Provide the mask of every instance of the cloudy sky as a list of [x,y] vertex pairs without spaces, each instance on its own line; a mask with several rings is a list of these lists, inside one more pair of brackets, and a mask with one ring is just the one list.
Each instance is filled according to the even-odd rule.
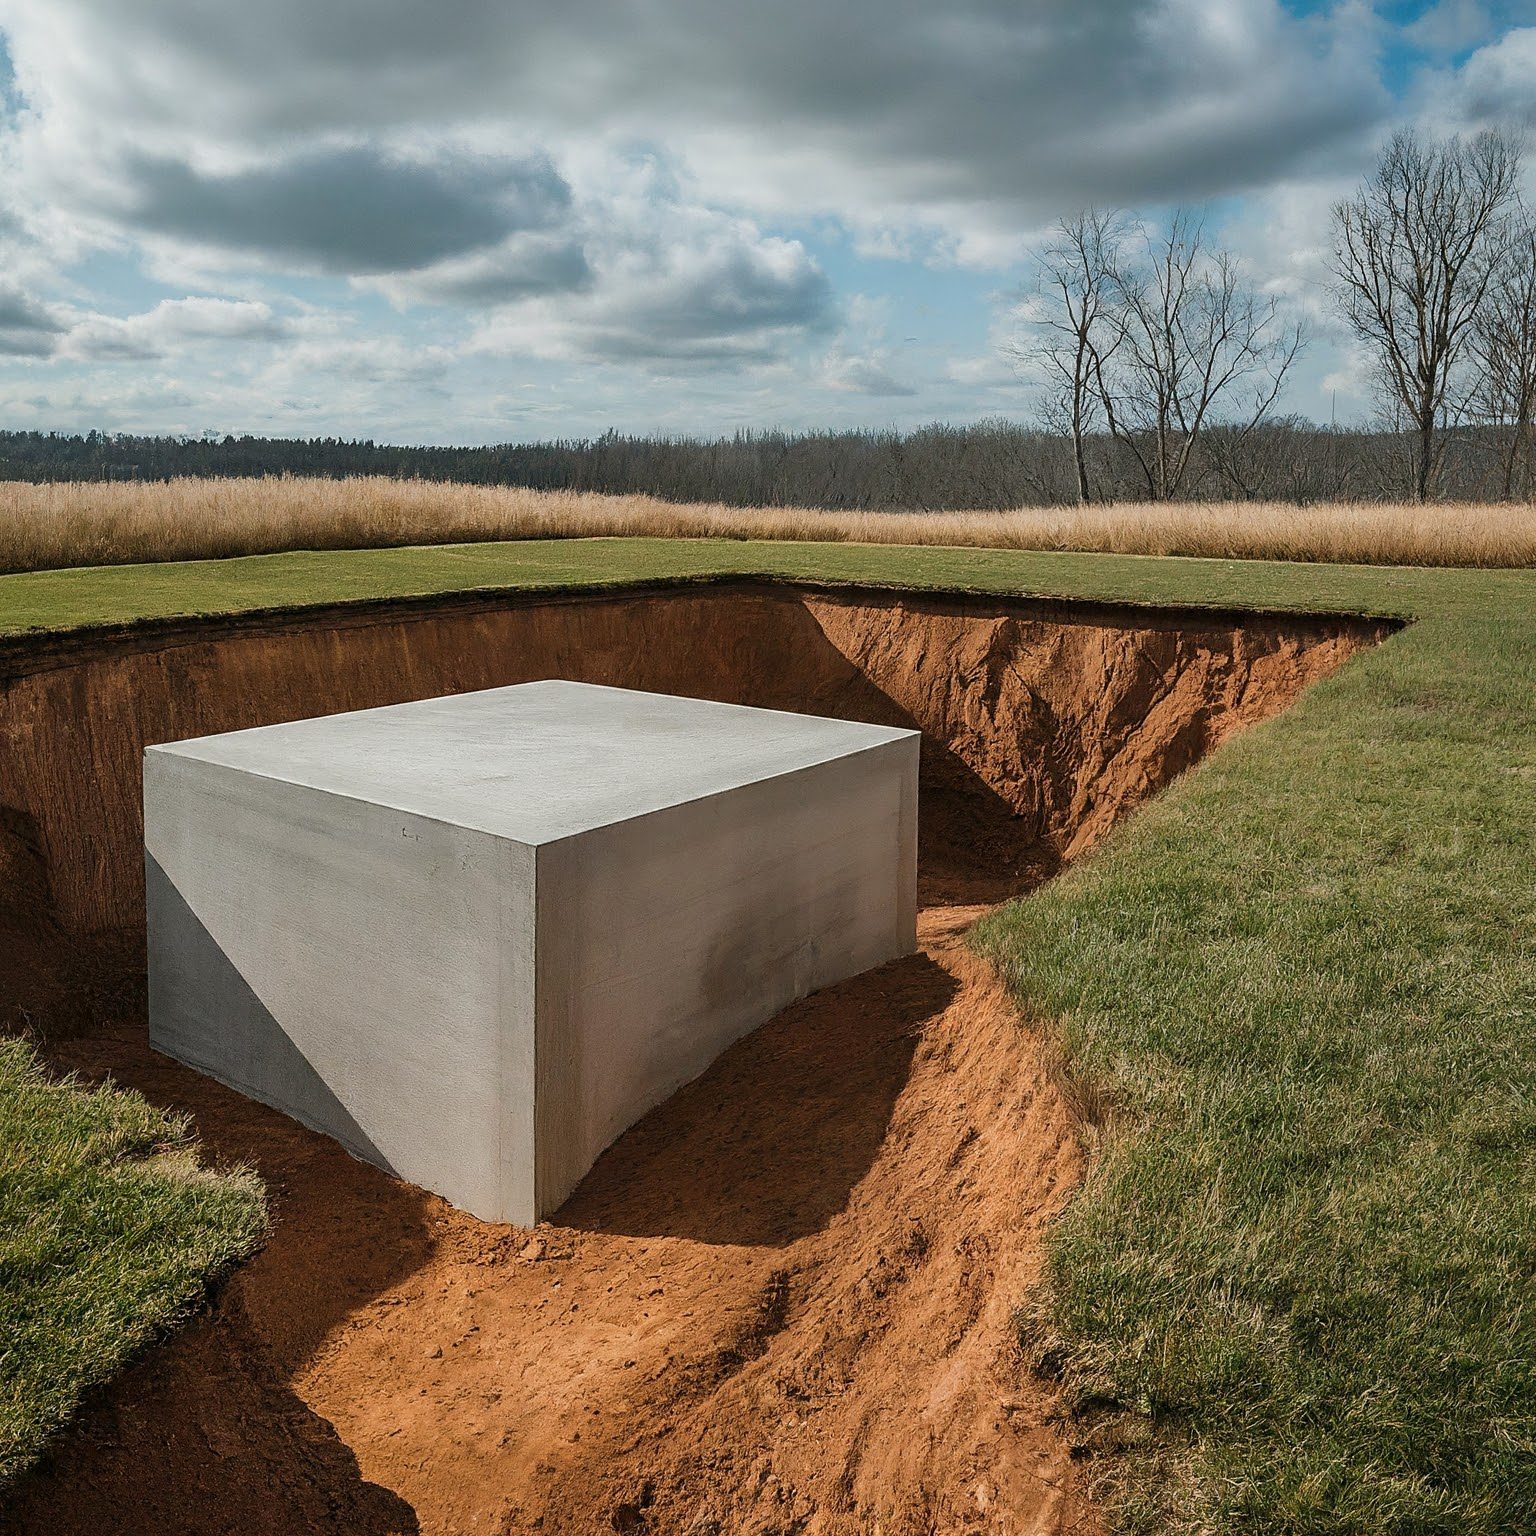
[[1258,281],[1316,317],[1318,338],[1286,404],[1316,417],[1360,413],[1359,369],[1330,330],[1320,282],[1328,203],[1359,176],[1385,132],[1405,120],[1439,131],[1536,119],[1536,0],[1441,0],[1429,5],[1233,0],[304,0],[0,0],[0,427],[367,436],[390,441],[482,442],[629,430],[711,433],[749,426],[903,425],[1030,412],[1029,392],[1007,359],[1032,241],[1054,217],[1089,203],[1124,205],[1155,219],[1175,201],[1200,202]]

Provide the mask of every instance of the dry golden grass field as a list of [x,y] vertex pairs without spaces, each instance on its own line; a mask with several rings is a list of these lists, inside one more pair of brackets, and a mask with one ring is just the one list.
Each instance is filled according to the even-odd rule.
[[275,477],[260,479],[184,479],[165,483],[0,483],[0,571],[220,557],[300,549],[334,549],[530,538],[643,535],[937,545],[1429,566],[1507,567],[1536,565],[1536,508],[1529,504],[1249,503],[1118,504],[1005,511],[885,513],[676,504],[641,495],[616,496],[365,477],[346,479]]

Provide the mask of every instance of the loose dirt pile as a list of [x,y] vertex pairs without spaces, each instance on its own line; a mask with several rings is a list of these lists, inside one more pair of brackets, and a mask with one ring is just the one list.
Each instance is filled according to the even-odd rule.
[[[1043,1048],[961,936],[981,906],[1045,877],[1233,729],[1272,714],[1375,635],[1337,621],[1219,623],[927,601],[754,589],[474,605],[180,633],[11,662],[0,714],[16,743],[0,846],[28,874],[30,898],[8,921],[33,946],[41,1021],[60,946],[95,956],[118,990],[53,1014],[50,1053],[59,1066],[116,1078],[193,1113],[214,1157],[253,1161],[272,1186],[274,1238],[223,1290],[210,1315],[151,1353],[98,1400],[9,1503],[5,1528],[24,1532],[419,1532],[1026,1533],[1096,1529],[1067,1436],[1015,1353],[1009,1318],[1039,1273],[1043,1232],[1082,1174],[1083,1150]],[[138,906],[137,758],[142,742],[551,674],[922,727],[924,847],[922,953],[805,999],[744,1041],[612,1147],[555,1221],[532,1231],[482,1224],[351,1159],[332,1143],[147,1050],[140,995],[123,989]]]

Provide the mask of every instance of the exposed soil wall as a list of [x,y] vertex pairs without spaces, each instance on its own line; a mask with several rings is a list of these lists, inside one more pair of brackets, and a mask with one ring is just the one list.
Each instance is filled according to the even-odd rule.
[[[839,1536],[1096,1532],[1082,1460],[1044,1385],[1018,1360],[1009,1318],[1039,1274],[1045,1232],[1081,1176],[1085,1154],[1042,1044],[963,936],[982,904],[1041,880],[1230,732],[1274,714],[1379,632],[1347,621],[1163,615],[739,586],[580,599],[508,600],[180,630],[1,660],[0,916],[7,1002],[33,987],[26,1023],[56,1012],[50,1052],[57,1067],[116,1079],[192,1114],[213,1156],[254,1164],[272,1191],[273,1239],[223,1290],[211,1313],[154,1351],[91,1403],[41,1468],[0,1500],[0,1532],[57,1536],[194,1529],[207,1536],[630,1532],[658,1536]],[[806,998],[746,1039],[612,1146],[557,1218],[532,1232],[480,1223],[360,1162],[292,1121],[150,1051],[131,959],[140,912],[138,753],[150,741],[553,675],[916,726],[924,730],[921,952]],[[127,935],[126,965],[84,936]]]
[[554,676],[921,728],[924,734],[923,819],[928,863],[1007,873],[1081,852],[1121,815],[1239,727],[1267,718],[1376,634],[1358,621],[1295,618],[1236,621],[1104,611],[1077,616],[1057,605],[982,606],[962,600],[812,592],[738,585],[657,593],[382,609],[326,620],[201,625],[154,636],[0,655],[0,727],[6,747],[0,790],[0,858],[29,861],[28,905],[44,879],[51,919],[73,934],[135,925],[142,920],[141,752],[147,743]]

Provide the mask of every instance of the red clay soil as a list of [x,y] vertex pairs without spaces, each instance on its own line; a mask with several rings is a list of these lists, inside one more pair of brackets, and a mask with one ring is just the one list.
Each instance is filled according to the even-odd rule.
[[[142,741],[535,676],[573,676],[923,726],[924,910],[921,953],[807,998],[750,1036],[613,1146],[555,1220],[532,1231],[484,1224],[351,1158],[331,1142],[148,1050],[140,997],[91,989],[96,1017],[62,1009],[48,1049],[57,1066],[115,1078],[193,1114],[213,1158],[253,1162],[271,1187],[273,1238],[222,1290],[210,1311],[97,1394],[42,1467],[10,1492],[0,1528],[23,1533],[349,1533],[675,1532],[682,1536],[1092,1532],[1099,1528],[1051,1392],[1020,1361],[1009,1319],[1039,1276],[1045,1230],[1083,1174],[1084,1150],[1044,1046],[961,936],[981,906],[1048,874],[1231,730],[1274,713],[1375,635],[1346,625],[1179,626],[796,594],[693,594],[444,613],[384,616],[328,630],[270,626],[82,655],[14,675],[0,696],[0,718],[20,741],[0,850],[30,882],[33,952],[68,932],[80,954],[121,954],[134,940],[89,933],[134,911],[138,840],[130,790]],[[58,963],[32,989],[38,999],[60,990]]]
[[146,1051],[134,1030],[61,1048],[58,1064],[109,1070],[158,1099],[193,1108],[213,1156],[253,1158],[273,1189],[274,1238],[225,1288],[211,1316],[152,1353],[101,1399],[11,1505],[8,1529],[38,1533],[515,1532],[925,1533],[1095,1531],[1068,1442],[1051,1421],[1051,1397],[1018,1360],[1009,1317],[1038,1275],[1043,1229],[1082,1174],[1082,1149],[1037,1038],[1023,1028],[997,981],[958,939],[974,908],[927,911],[920,954],[805,999],[746,1040],[614,1146],[556,1220],[531,1232],[481,1223],[350,1158],[330,1142]]
[[970,871],[1014,866],[1020,853],[1071,856],[1236,729],[1278,714],[1300,690],[1379,637],[1379,628],[1348,619],[1181,614],[862,593],[813,592],[737,584],[667,592],[387,607],[335,617],[200,624],[60,647],[0,646],[0,863],[7,840],[20,840],[43,861],[51,917],[75,936],[143,927],[141,759],[145,744],[547,677],[561,677],[922,729],[924,858]]

